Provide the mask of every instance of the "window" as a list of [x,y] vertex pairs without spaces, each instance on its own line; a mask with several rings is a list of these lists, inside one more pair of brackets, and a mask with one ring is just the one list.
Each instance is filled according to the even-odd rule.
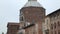
[[55,14],[54,19],[57,19],[57,16]]
[[45,30],[46,34],[49,34],[49,30],[47,30],[49,29]]
[[46,34],[49,34],[49,32],[46,32]]
[[51,29],[53,29],[53,24],[51,24]]
[[24,16],[20,17],[20,21],[23,21],[23,17]]
[[56,23],[54,23],[54,28],[56,28]]
[[60,22],[58,20],[58,26],[60,26]]
[[23,15],[23,13],[24,12],[20,11],[20,15]]
[[59,14],[57,14],[57,18],[59,18]]
[[47,23],[48,25],[48,21],[47,19]]

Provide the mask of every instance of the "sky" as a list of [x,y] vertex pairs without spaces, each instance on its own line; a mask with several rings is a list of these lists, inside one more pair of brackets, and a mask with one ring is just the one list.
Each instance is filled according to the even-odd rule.
[[[19,10],[25,5],[28,0],[0,0],[0,34],[3,32],[6,34],[7,30],[7,26],[8,22],[17,22],[18,24],[19,20]],[[46,15],[47,15],[56,10],[60,8],[60,0],[38,0],[38,1],[46,10]]]

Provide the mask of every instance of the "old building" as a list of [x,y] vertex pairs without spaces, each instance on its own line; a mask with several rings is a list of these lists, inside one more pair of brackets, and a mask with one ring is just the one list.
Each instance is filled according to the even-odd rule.
[[17,33],[18,34],[25,34],[25,30],[23,29],[24,27],[24,23],[26,22],[20,22],[19,25],[19,29]]
[[50,30],[51,34],[60,34],[60,30],[59,32],[60,28],[59,29],[60,25],[59,27],[60,23],[59,25],[60,22],[60,9],[59,9],[54,12],[48,15],[50,15],[50,24],[51,22],[50,26]]
[[[19,24],[15,23],[17,24],[13,23],[10,24],[8,23],[7,27],[8,25],[8,30],[7,34],[43,34],[42,23],[46,22],[45,21],[45,11],[44,7],[40,4],[38,4],[40,3],[36,1],[38,0],[28,0],[28,2],[24,5],[25,6],[20,9],[20,13],[19,18],[20,16],[19,20]],[[16,25],[16,26],[15,27],[15,25]]]
[[45,11],[44,7],[40,4],[38,4],[40,3],[36,1],[38,0],[28,0],[28,1],[20,10],[19,19],[19,23],[14,23],[16,22],[12,23],[14,22],[9,22],[7,26],[7,34],[60,34],[60,8],[57,10],[51,13],[46,16],[45,15]]
[[7,26],[7,34],[17,34],[17,33],[19,29],[19,23],[11,22],[9,22]]
[[[45,19],[45,23],[44,24],[47,24],[45,25],[45,30],[49,31],[46,33],[46,31],[44,31],[45,33],[46,34],[49,33],[49,34],[60,34],[60,26],[59,26],[60,25],[60,8],[57,10],[47,15]],[[47,30],[48,29],[48,30]]]
[[43,34],[49,34],[50,26],[50,19],[47,15],[45,18],[45,22],[43,24]]
[[25,30],[25,34],[43,34],[42,27],[42,23],[44,22],[45,16],[45,8],[44,10],[43,6],[40,6],[42,5],[38,3],[37,0],[28,0],[28,1],[20,11],[20,22],[24,22],[24,28],[23,29]]

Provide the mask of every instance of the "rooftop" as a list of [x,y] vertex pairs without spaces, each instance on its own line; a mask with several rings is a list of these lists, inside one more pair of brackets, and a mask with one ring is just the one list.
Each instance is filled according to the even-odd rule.
[[53,15],[51,14],[56,13],[60,11],[60,8],[51,13],[46,16],[48,16]]
[[8,23],[7,27],[11,25],[15,25],[19,26],[19,23],[12,22],[8,22]]
[[38,0],[28,0],[28,2],[23,6],[26,7],[31,7],[29,6],[36,7],[42,7],[42,5],[38,2],[36,1]]

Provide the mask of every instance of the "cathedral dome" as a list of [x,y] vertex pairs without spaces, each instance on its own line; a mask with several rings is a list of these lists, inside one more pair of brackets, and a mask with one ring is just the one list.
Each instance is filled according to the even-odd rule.
[[28,2],[23,6],[26,7],[31,7],[29,6],[36,7],[44,7],[38,2],[36,1],[38,0],[28,0]]

